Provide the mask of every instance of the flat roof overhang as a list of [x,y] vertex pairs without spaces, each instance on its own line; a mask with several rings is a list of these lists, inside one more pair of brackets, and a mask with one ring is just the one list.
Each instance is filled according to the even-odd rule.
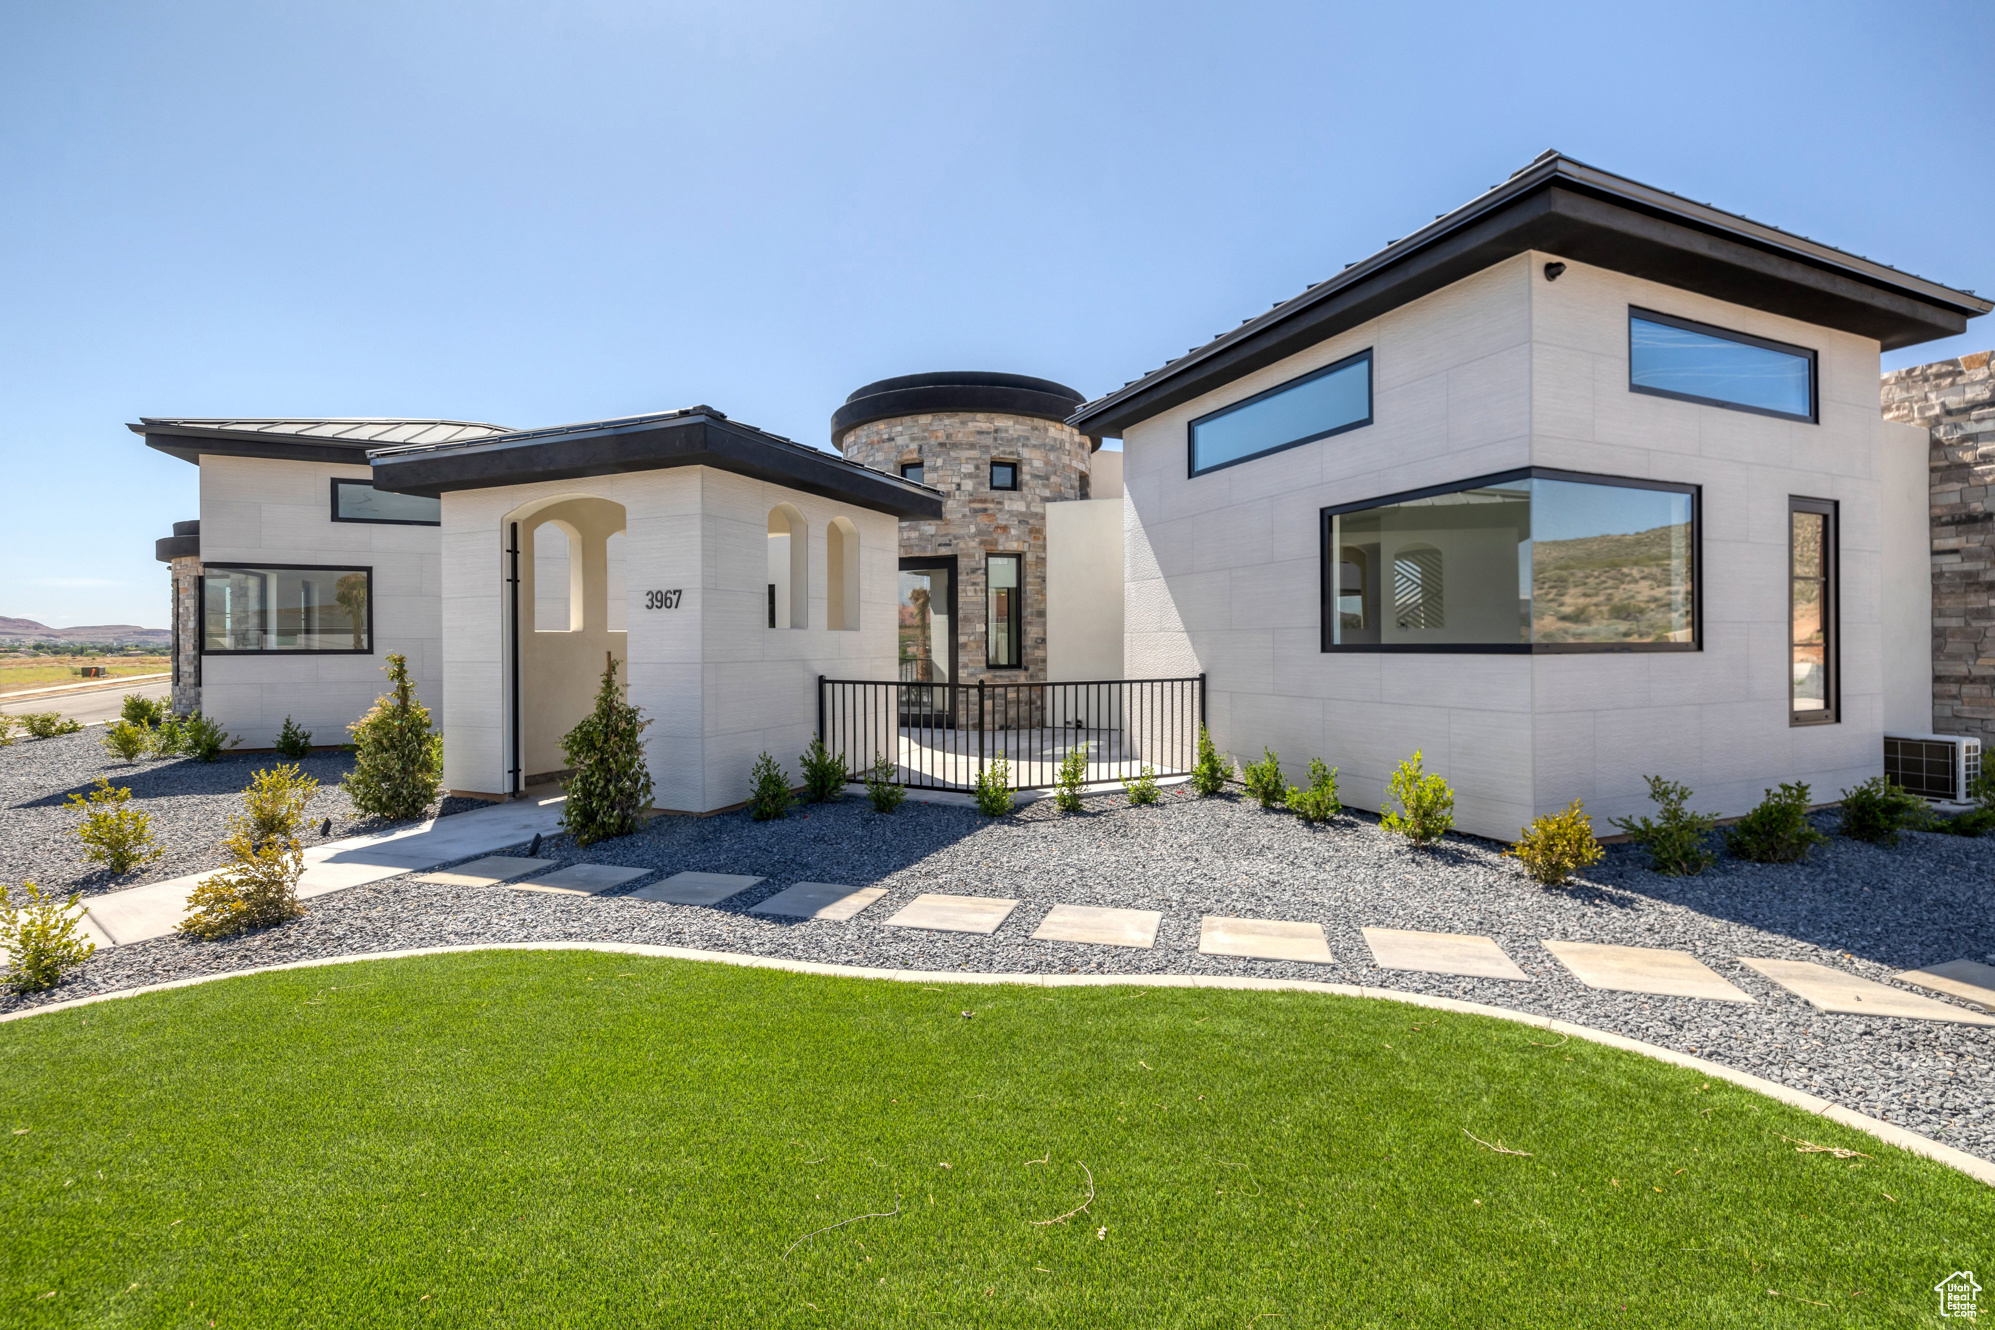
[[436,497],[448,492],[694,466],[707,466],[906,519],[942,517],[944,500],[939,492],[729,420],[720,413],[703,410],[534,431],[474,443],[377,449],[371,456],[376,489]]
[[1875,340],[1887,351],[1959,334],[1968,320],[1995,308],[1991,302],[1566,159],[1548,156],[1490,192],[1270,311],[1074,413],[1067,422],[1087,434],[1118,438],[1126,428],[1521,253],[1539,251]]
[[368,447],[364,444],[346,444],[313,440],[302,440],[243,432],[218,431],[194,433],[135,424],[127,427],[143,436],[147,446],[197,466],[202,455],[259,458],[278,460],[322,462],[361,466],[368,466]]

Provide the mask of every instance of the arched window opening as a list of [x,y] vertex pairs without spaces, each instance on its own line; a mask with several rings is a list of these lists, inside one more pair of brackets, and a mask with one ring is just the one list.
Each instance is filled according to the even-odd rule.
[[1442,554],[1437,548],[1425,543],[1402,547],[1395,555],[1393,585],[1395,624],[1399,629],[1439,629],[1444,627],[1444,596]]
[[579,533],[566,521],[550,520],[537,525],[532,531],[534,579],[534,624],[537,632],[579,632],[583,626],[583,562]]
[[627,594],[625,536],[624,531],[616,531],[607,536],[605,548],[606,628],[611,632],[627,632]]
[[786,502],[770,510],[768,522],[767,583],[767,626],[771,628],[803,629],[808,623],[808,545],[807,526],[801,512]]
[[827,530],[827,625],[833,630],[857,630],[860,626],[860,543],[857,528],[849,518],[839,517],[832,520]]

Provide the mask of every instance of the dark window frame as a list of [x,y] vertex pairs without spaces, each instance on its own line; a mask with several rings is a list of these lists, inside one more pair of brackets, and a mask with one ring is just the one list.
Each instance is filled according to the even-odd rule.
[[[1026,591],[1027,565],[1026,554],[1022,551],[987,551],[984,557],[984,608],[986,649],[985,668],[989,670],[1022,670],[1026,668],[1023,638],[1024,615],[1023,610]],[[991,657],[992,638],[990,633],[992,589],[989,564],[995,559],[1016,560],[1018,572],[1012,611],[1008,618],[1011,640],[1018,659],[1009,663],[994,661]]]
[[[1632,392],[1802,423],[1819,424],[1819,356],[1813,349],[1785,343],[1631,305],[1628,309],[1627,350],[1629,388]],[[1637,384],[1634,378],[1633,322],[1637,319],[1757,348],[1793,355],[1807,361],[1809,409],[1804,415]]]
[[[1791,727],[1840,724],[1840,556],[1839,501],[1790,495],[1788,500],[1787,617],[1788,648],[1786,662]],[[1822,606],[1824,685],[1824,708],[1820,711],[1801,712],[1794,705],[1793,583],[1795,579],[1793,517],[1796,512],[1816,513],[1825,516]]]
[[[989,487],[992,491],[1015,492],[1020,491],[1021,469],[1019,461],[1007,459],[992,459],[990,464]],[[1002,485],[997,482],[997,469],[1000,465],[1011,469],[1012,483],[1008,485]]]
[[[897,470],[900,478],[911,481],[912,483],[925,484],[925,462],[921,460],[917,460],[910,462],[902,462]],[[924,473],[922,477],[918,478],[909,476],[910,470]]]
[[[199,605],[199,656],[282,657],[323,655],[372,656],[378,654],[374,620],[373,565],[328,565],[261,563],[205,563],[201,582]],[[207,642],[207,615],[206,594],[209,573],[233,571],[286,571],[363,572],[368,578],[367,614],[366,630],[368,646],[362,649],[344,648],[289,648],[211,649]]]
[[921,571],[945,568],[949,573],[948,612],[952,628],[948,642],[949,658],[948,664],[949,678],[952,685],[961,681],[958,671],[959,645],[962,634],[962,622],[958,611],[960,591],[959,558],[954,554],[937,556],[903,556],[898,560],[897,571]]
[[[1372,425],[1376,418],[1374,348],[1368,348],[1291,379],[1254,395],[1192,419],[1186,425],[1187,478],[1193,478],[1259,459],[1353,430]],[[1315,380],[1344,370],[1361,361],[1366,365],[1366,414],[1362,419],[1251,453],[1241,457],[1203,467],[1198,467],[1195,440],[1197,426],[1246,408]]]
[[[1702,538],[1702,485],[1539,467],[1526,467],[1322,508],[1319,513],[1319,654],[1479,654],[1512,655],[1691,653],[1702,651],[1703,567]],[[1335,516],[1517,480],[1541,479],[1687,494],[1691,500],[1691,638],[1690,642],[1610,643],[1333,643],[1333,617],[1337,611],[1337,574],[1333,556],[1331,519]]]
[[342,485],[360,486],[371,490],[375,488],[372,481],[355,478],[335,477],[331,479],[331,493],[330,520],[336,523],[378,525],[402,525],[428,527],[438,527],[442,525],[440,517],[435,521],[404,519],[346,517],[340,514],[339,491]]

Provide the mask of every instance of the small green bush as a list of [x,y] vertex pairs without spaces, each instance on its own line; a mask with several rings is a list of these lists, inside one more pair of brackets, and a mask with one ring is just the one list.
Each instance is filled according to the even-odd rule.
[[1064,812],[1074,813],[1083,811],[1084,807],[1082,792],[1085,781],[1087,762],[1087,755],[1084,749],[1077,748],[1069,751],[1063,758],[1059,768],[1059,778],[1055,796],[1056,806]]
[[11,746],[15,741],[13,732],[17,723],[16,719],[13,715],[0,714],[0,747]]
[[1807,783],[1783,783],[1776,789],[1765,789],[1763,801],[1722,834],[1726,848],[1737,857],[1758,863],[1793,863],[1805,860],[1814,845],[1826,842],[1828,838],[1814,828],[1807,815],[1812,793]]
[[279,755],[294,759],[309,756],[311,749],[311,732],[300,728],[288,714],[273,745]]
[[106,726],[101,740],[103,747],[129,764],[135,763],[138,758],[151,751],[154,741],[154,734],[146,724],[125,719],[121,719]]
[[296,838],[300,833],[306,808],[320,783],[293,764],[278,764],[255,771],[244,791],[244,809],[237,821],[258,847],[270,841]]
[[1330,820],[1342,814],[1342,806],[1338,796],[1336,780],[1339,769],[1327,767],[1320,758],[1312,758],[1308,771],[1308,787],[1288,787],[1285,797],[1286,806],[1306,822],[1313,823]]
[[443,738],[432,729],[429,711],[415,698],[404,655],[390,652],[384,662],[392,686],[363,718],[349,726],[355,754],[354,766],[342,785],[356,810],[394,820],[412,820],[420,817],[436,799],[441,787]]
[[1155,769],[1147,763],[1140,767],[1139,774],[1133,778],[1123,778],[1122,782],[1131,806],[1145,806],[1157,803],[1160,795]]
[[765,750],[758,758],[751,772],[751,791],[747,806],[753,820],[761,821],[784,818],[797,801],[787,776],[771,756]]
[[234,936],[250,929],[273,925],[305,914],[295,890],[303,871],[302,847],[296,839],[279,838],[257,845],[246,828],[241,827],[224,842],[232,860],[221,872],[199,883],[189,897],[189,913],[176,927],[178,931],[197,938],[214,939]]
[[1014,805],[1014,795],[1009,785],[1009,765],[1007,759],[1001,756],[992,760],[977,777],[974,789],[975,802],[979,812],[988,817],[996,817],[1010,813]]
[[1938,833],[1970,837],[1980,837],[1995,827],[1995,808],[1980,806],[1951,817],[1934,819],[1923,829]]
[[1517,859],[1535,881],[1547,886],[1563,886],[1571,875],[1599,861],[1605,855],[1580,800],[1574,799],[1563,812],[1538,817],[1521,830],[1517,843],[1504,853]]
[[814,736],[809,746],[799,759],[807,800],[811,802],[834,801],[842,797],[846,785],[851,778],[846,758],[841,754],[832,754],[825,748],[821,736]]
[[169,714],[151,733],[150,739],[152,755],[163,757],[176,755],[184,751],[184,718]]
[[1931,816],[1926,803],[1883,776],[1876,776],[1842,792],[1840,832],[1846,837],[1883,846],[1895,846],[1899,842],[1901,830],[1922,829]]
[[106,777],[98,777],[94,791],[68,795],[67,804],[83,814],[77,833],[85,848],[84,860],[104,864],[113,876],[119,876],[162,857],[165,851],[156,842],[147,812],[130,804],[130,788],[113,788]]
[[1271,809],[1283,804],[1288,788],[1281,771],[1278,756],[1270,749],[1264,747],[1263,758],[1259,761],[1246,764],[1242,769],[1243,784],[1248,794],[1256,799],[1263,809]]
[[18,993],[45,991],[60,982],[63,974],[93,956],[95,947],[80,926],[84,911],[78,894],[72,894],[65,903],[42,893],[33,881],[24,883],[25,899],[17,903],[4,885],[0,885],[0,949],[7,961],[6,982]]
[[85,728],[80,722],[63,718],[58,712],[23,713],[18,718],[21,725],[31,737],[40,740],[78,732]]
[[618,662],[608,653],[593,711],[562,739],[563,754],[574,774],[565,783],[565,798],[561,824],[582,846],[643,830],[655,787],[646,765],[641,736],[651,721],[625,699],[617,681]]
[[907,797],[906,787],[898,782],[896,765],[882,754],[876,753],[875,763],[869,768],[866,779],[867,794],[875,811],[882,814],[891,814],[897,810]]
[[137,694],[128,694],[122,700],[121,719],[132,724],[149,728],[156,727],[164,722],[168,714],[168,708],[162,700],[150,698]]
[[1619,827],[1648,855],[1653,871],[1666,876],[1697,875],[1717,861],[1706,840],[1716,821],[1716,815],[1686,812],[1685,805],[1692,793],[1688,786],[1653,775],[1645,777],[1652,801],[1658,805],[1660,816],[1612,819],[1613,825]]
[[1423,750],[1416,750],[1412,757],[1399,765],[1388,784],[1389,799],[1399,802],[1398,812],[1388,808],[1382,811],[1381,824],[1385,829],[1405,835],[1417,846],[1424,846],[1440,839],[1453,825],[1454,795],[1446,780],[1437,774],[1425,773],[1422,764]]
[[1201,724],[1199,733],[1196,758],[1192,773],[1192,785],[1199,797],[1209,797],[1219,794],[1224,788],[1231,773],[1231,764],[1221,756],[1212,741],[1208,729]]
[[[225,748],[233,747],[240,742],[239,736],[228,735],[221,724],[197,711],[181,719],[177,726],[162,727],[161,741],[173,744],[171,750],[155,749],[164,755],[168,751],[182,752],[202,762],[214,762]],[[166,737],[169,732],[173,735],[170,741]]]

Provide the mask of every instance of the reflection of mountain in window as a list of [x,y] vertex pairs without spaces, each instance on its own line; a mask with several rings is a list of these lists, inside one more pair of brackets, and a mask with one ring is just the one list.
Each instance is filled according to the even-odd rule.
[[1394,606],[1396,626],[1401,629],[1438,629],[1444,627],[1444,596],[1441,552],[1431,545],[1417,544],[1401,548],[1394,557]]

